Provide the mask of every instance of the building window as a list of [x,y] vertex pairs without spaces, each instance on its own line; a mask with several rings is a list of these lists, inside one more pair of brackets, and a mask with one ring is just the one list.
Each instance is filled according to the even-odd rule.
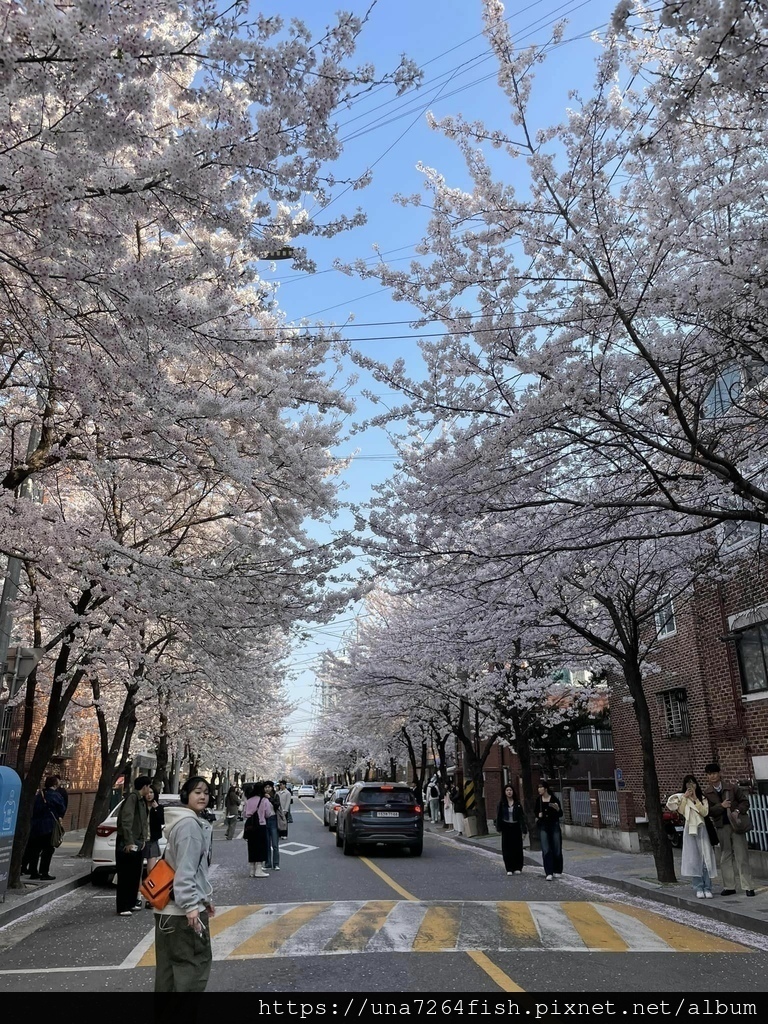
[[687,693],[685,689],[677,689],[664,692],[659,695],[662,703],[667,737],[689,736],[691,731],[688,712]]
[[743,692],[750,693],[768,690],[768,623],[764,622],[736,632],[736,645]]
[[612,751],[614,747],[611,728],[609,724],[604,723],[600,723],[584,727],[578,730],[577,735],[577,746],[580,751]]
[[666,594],[661,596],[659,606],[655,613],[655,621],[657,632],[657,637],[662,638],[668,636],[673,635],[677,632],[673,601],[670,594]]
[[718,374],[715,383],[705,398],[703,405],[703,416],[712,419],[721,417],[726,414],[731,407],[739,401],[743,388],[742,372],[738,366],[731,365]]

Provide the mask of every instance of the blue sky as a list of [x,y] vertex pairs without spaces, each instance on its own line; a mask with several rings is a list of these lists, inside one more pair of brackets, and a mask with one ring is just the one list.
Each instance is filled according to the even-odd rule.
[[[437,168],[453,186],[467,185],[463,163],[454,146],[426,126],[427,110],[439,117],[458,114],[504,128],[509,123],[505,99],[495,82],[496,64],[483,37],[480,0],[379,0],[360,38],[358,58],[383,70],[395,67],[404,51],[424,69],[422,88],[396,99],[393,90],[376,90],[337,117],[346,151],[332,171],[339,178],[358,176],[371,166],[374,181],[365,191],[339,191],[327,214],[352,213],[360,204],[368,215],[367,225],[333,239],[312,242],[311,253],[319,271],[314,276],[292,271],[289,263],[280,263],[264,277],[281,283],[277,298],[291,320],[309,319],[346,325],[343,334],[372,356],[390,361],[402,356],[415,372],[419,366],[418,333],[409,328],[410,306],[395,302],[374,282],[357,280],[332,269],[334,261],[373,258],[376,243],[388,261],[403,268],[413,257],[424,232],[428,211],[392,204],[394,193],[412,194],[421,190],[418,161]],[[597,48],[589,34],[603,29],[613,12],[614,0],[508,0],[504,12],[520,46],[547,43],[555,21],[566,18],[565,43],[555,50],[537,74],[533,111],[540,127],[562,120],[571,88],[589,94]],[[288,690],[301,705],[289,721],[292,744],[311,728],[316,696],[313,667],[320,652],[339,649],[354,625],[354,608],[333,623],[314,629],[312,639],[296,647],[290,664],[295,677]],[[393,467],[392,450],[383,431],[371,430],[344,443],[338,454],[356,453],[345,478],[344,501],[366,502],[373,485],[386,479]],[[252,10],[302,19],[314,30],[320,31],[340,8],[363,14],[370,3],[338,0],[265,0],[251,3]],[[373,407],[361,397],[361,388],[371,386],[386,402],[388,395],[363,378],[349,390],[360,407],[349,423],[367,418]]]

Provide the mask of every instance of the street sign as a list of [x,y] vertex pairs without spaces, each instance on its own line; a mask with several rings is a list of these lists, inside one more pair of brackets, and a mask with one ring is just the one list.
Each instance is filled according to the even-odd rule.
[[21,781],[17,773],[9,768],[0,766],[0,902],[4,902],[5,893],[8,885],[12,849],[16,826],[21,787]]
[[7,657],[2,678],[0,682],[0,696],[7,687],[9,699],[14,697],[20,685],[31,673],[45,652],[44,648],[8,647],[7,652]]

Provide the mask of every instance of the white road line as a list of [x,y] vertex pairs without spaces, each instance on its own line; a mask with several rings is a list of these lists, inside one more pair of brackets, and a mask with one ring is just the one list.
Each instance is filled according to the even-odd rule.
[[148,949],[153,945],[155,933],[154,930],[154,914],[152,914],[153,919],[151,929],[145,936],[131,951],[120,965],[120,969],[127,969],[135,967],[139,962]]
[[397,904],[392,910],[384,923],[364,948],[366,952],[386,952],[410,950],[426,913],[428,909],[428,903],[404,902]]
[[584,951],[587,947],[560,904],[556,903],[528,901],[528,906],[539,934],[542,944],[546,948],[561,951]]
[[323,950],[324,946],[336,935],[342,924],[364,906],[367,901],[343,901],[336,903],[300,928],[289,938],[285,941],[275,955],[281,956],[298,955]]
[[227,958],[236,948],[264,927],[273,923],[299,904],[283,904],[281,905],[271,905],[255,911],[212,939],[212,954],[215,961]]
[[603,918],[629,946],[631,951],[653,952],[662,950],[669,951],[673,948],[651,929],[642,922],[614,908],[594,903],[592,905]]

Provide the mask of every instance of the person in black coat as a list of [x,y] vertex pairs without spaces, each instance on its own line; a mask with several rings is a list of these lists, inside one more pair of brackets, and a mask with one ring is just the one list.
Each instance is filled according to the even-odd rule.
[[538,795],[535,806],[535,815],[541,844],[543,863],[546,878],[551,881],[554,875],[561,875],[563,870],[562,839],[560,821],[563,811],[556,797],[551,791],[549,783],[542,781],[538,785]]
[[50,875],[49,870],[55,848],[51,840],[55,823],[63,819],[65,812],[64,802],[58,791],[58,782],[56,776],[51,776],[46,779],[43,791],[37,793],[34,804],[29,843],[25,853],[26,867],[29,871],[31,879],[55,880],[55,876]]
[[523,846],[523,837],[527,830],[524,813],[513,785],[508,783],[504,789],[504,793],[498,805],[495,822],[497,830],[501,835],[502,845],[502,853],[507,874],[522,873],[524,861]]

